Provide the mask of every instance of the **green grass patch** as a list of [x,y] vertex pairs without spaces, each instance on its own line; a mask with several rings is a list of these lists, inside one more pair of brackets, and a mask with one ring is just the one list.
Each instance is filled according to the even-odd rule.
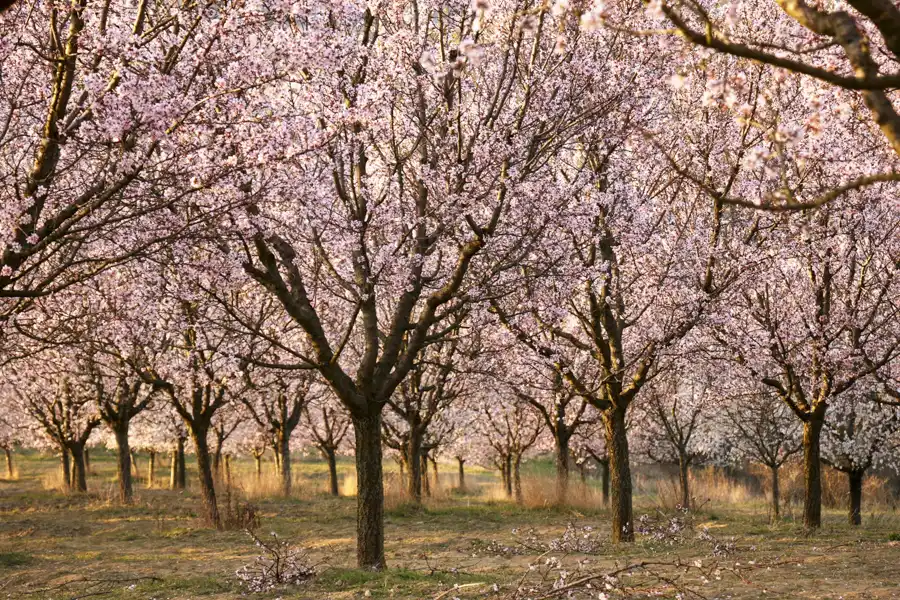
[[17,552],[0,552],[0,567],[12,567],[23,566],[32,563],[34,559],[33,559],[32,555],[22,552]]

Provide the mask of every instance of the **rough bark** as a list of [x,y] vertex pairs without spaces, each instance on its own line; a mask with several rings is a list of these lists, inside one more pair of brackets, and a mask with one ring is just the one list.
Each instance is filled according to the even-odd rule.
[[681,495],[681,506],[685,509],[691,509],[691,499],[689,485],[689,471],[690,459],[682,453],[679,457],[679,483]]
[[128,426],[127,422],[114,431],[117,449],[117,473],[120,501],[125,504],[130,504],[133,500],[132,467],[132,457],[129,443]]
[[207,429],[195,427],[192,433],[195,449],[203,507],[205,512],[205,519],[208,525],[219,529],[221,525],[217,504],[211,458],[207,440]]
[[411,429],[407,444],[406,461],[409,465],[409,471],[407,479],[407,489],[410,499],[417,503],[421,502],[423,490],[422,473],[422,469],[423,459],[421,451],[422,436],[415,430]]
[[325,452],[329,470],[329,490],[331,495],[336,497],[339,495],[338,482],[336,463],[336,455],[334,449],[329,449]]
[[612,541],[616,543],[634,541],[633,507],[632,502],[632,484],[628,443],[626,431],[625,408],[615,407],[604,413],[604,421],[610,473],[611,495]]
[[384,552],[384,495],[381,434],[381,411],[371,415],[353,418],[356,447],[357,501],[357,563],[360,568],[376,570],[380,570],[386,567]]
[[861,525],[861,513],[862,491],[864,475],[863,471],[856,470],[848,472],[850,504],[849,505],[849,524],[856,526]]
[[604,505],[608,505],[610,498],[610,474],[609,461],[608,458],[598,461],[601,469],[601,478],[602,500]]
[[72,482],[70,462],[70,454],[67,448],[63,448],[61,452],[61,465],[64,484],[65,489],[70,490],[72,486]]
[[72,444],[70,450],[72,457],[73,469],[72,476],[74,489],[79,492],[87,492],[87,475],[85,459],[85,453],[84,446],[80,444]]
[[772,495],[771,499],[772,505],[772,518],[774,522],[780,520],[780,475],[778,466],[770,467],[772,480]]
[[279,441],[279,449],[281,469],[281,492],[283,496],[288,497],[291,495],[292,481],[290,439],[288,435],[281,435]]
[[569,479],[569,437],[561,433],[555,434],[556,466],[556,488],[557,502],[560,504],[565,504],[567,496]]
[[808,528],[819,528],[821,524],[821,475],[820,438],[823,420],[813,417],[804,423],[803,440],[805,497],[804,502],[804,525]]

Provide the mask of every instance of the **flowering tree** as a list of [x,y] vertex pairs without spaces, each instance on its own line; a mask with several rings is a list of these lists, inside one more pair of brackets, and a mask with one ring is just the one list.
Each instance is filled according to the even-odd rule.
[[308,430],[314,444],[328,464],[329,474],[329,492],[336,497],[339,493],[336,458],[350,428],[351,422],[343,408],[333,395],[327,394],[304,405],[304,413]]
[[773,391],[759,384],[759,388],[746,391],[739,388],[727,396],[717,416],[731,444],[726,459],[748,459],[767,467],[771,475],[771,519],[776,522],[780,517],[780,468],[803,449],[799,424],[790,410]]
[[730,318],[719,321],[716,336],[729,348],[737,362],[760,382],[772,388],[803,424],[805,486],[804,521],[809,528],[821,526],[821,499],[820,440],[829,404],[854,387],[859,380],[890,365],[900,351],[900,334],[894,325],[898,309],[893,300],[900,290],[896,264],[897,221],[891,208],[861,196],[853,204],[831,205],[807,215],[788,218],[772,229],[767,245],[767,263],[756,279],[741,288],[730,307]]
[[712,417],[719,408],[712,397],[715,389],[711,377],[689,372],[684,365],[677,365],[657,375],[649,385],[640,406],[641,415],[634,417],[642,425],[633,432],[638,447],[654,461],[678,464],[681,506],[687,510],[693,505],[689,487],[690,479],[690,466],[697,461],[712,455],[711,449],[717,440],[715,422]]
[[878,393],[862,384],[851,392],[843,395],[830,407],[829,416],[822,433],[822,461],[847,475],[849,484],[849,521],[851,525],[861,525],[863,479],[870,468],[887,467],[896,471],[898,466],[897,453],[900,448],[900,409],[873,401],[871,396]]

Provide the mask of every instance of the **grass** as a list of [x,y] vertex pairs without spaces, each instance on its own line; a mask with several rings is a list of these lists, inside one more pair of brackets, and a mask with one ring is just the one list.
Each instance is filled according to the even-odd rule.
[[[387,469],[386,536],[387,572],[355,570],[355,498],[347,494],[334,499],[325,493],[324,465],[310,460],[295,463],[296,492],[289,500],[272,495],[272,476],[256,483],[250,463],[238,462],[235,477],[243,497],[255,502],[262,516],[261,532],[275,532],[305,547],[320,566],[320,576],[298,589],[257,595],[261,598],[333,599],[374,598],[417,599],[490,598],[492,586],[509,591],[541,553],[537,550],[506,554],[484,548],[519,547],[514,530],[534,529],[542,540],[560,536],[569,521],[608,530],[608,514],[600,502],[595,480],[583,486],[574,475],[569,506],[553,504],[552,469],[536,462],[525,475],[526,501],[520,506],[503,498],[494,473],[472,469],[467,474],[468,494],[453,493],[454,470],[444,466],[440,486],[423,506],[410,505],[398,491],[396,470]],[[53,489],[57,462],[32,452],[18,456],[19,479],[0,482],[0,592],[10,599],[62,599],[88,596],[116,600],[236,599],[245,597],[234,572],[254,559],[257,550],[243,531],[212,531],[198,522],[199,500],[194,486],[180,493],[163,489],[163,471],[151,489],[140,479],[134,506],[120,507],[115,498],[115,466],[110,454],[94,451],[88,495],[69,495]],[[878,490],[867,488],[868,507],[863,526],[852,528],[839,504],[826,509],[823,529],[809,536],[795,519],[799,510],[793,491],[787,490],[783,521],[770,525],[763,490],[738,485],[730,479],[696,473],[695,496],[708,500],[694,517],[697,531],[706,526],[719,539],[732,540],[739,550],[725,561],[774,566],[756,570],[747,582],[730,576],[704,585],[706,597],[753,598],[900,598],[900,516]],[[710,545],[692,534],[674,545],[642,535],[634,545],[604,546],[599,556],[566,556],[567,561],[590,560],[593,567],[606,569],[638,560],[714,562]],[[666,479],[645,470],[637,478],[636,514],[654,514],[672,504],[674,495]],[[342,491],[350,494],[355,487],[351,464],[341,462]]]

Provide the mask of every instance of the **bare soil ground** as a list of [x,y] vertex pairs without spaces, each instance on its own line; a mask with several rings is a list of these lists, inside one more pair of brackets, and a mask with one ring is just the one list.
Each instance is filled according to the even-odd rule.
[[[585,554],[567,548],[547,549],[572,522],[587,546],[608,536],[608,514],[583,490],[577,507],[522,505],[494,498],[496,483],[491,473],[471,472],[470,495],[449,493],[452,479],[447,474],[436,497],[420,508],[390,497],[386,522],[388,570],[379,573],[354,570],[355,499],[350,495],[333,498],[323,493],[325,469],[315,462],[298,463],[298,497],[280,498],[267,494],[243,463],[232,503],[250,500],[260,512],[259,536],[278,535],[306,548],[319,574],[304,586],[251,595],[260,598],[335,599],[365,598],[430,599],[511,597],[520,586],[519,598],[547,596],[554,580],[559,587],[588,573],[610,572],[641,562],[653,563],[613,580],[628,586],[632,597],[695,598],[900,599],[900,515],[887,506],[865,514],[862,527],[850,527],[842,510],[826,510],[824,528],[809,535],[791,517],[770,526],[762,499],[740,503],[706,502],[698,512],[684,516],[659,510],[658,498],[638,496],[636,514],[647,514],[662,529],[639,537],[635,544],[617,547],[602,543]],[[107,454],[94,457],[88,495],[65,494],[52,488],[58,477],[54,459],[31,454],[19,459],[19,478],[0,481],[0,598],[148,600],[179,599],[227,599],[247,597],[234,572],[257,557],[258,551],[245,531],[213,531],[198,522],[199,501],[194,491],[149,490],[140,478],[134,506],[119,506],[115,499],[113,460]],[[596,580],[590,592],[581,590],[572,597],[619,598]],[[688,525],[670,536],[672,515]],[[342,464],[346,487],[352,487],[350,464]],[[545,480],[531,483],[538,488],[553,484]],[[165,484],[161,471],[157,486]]]

